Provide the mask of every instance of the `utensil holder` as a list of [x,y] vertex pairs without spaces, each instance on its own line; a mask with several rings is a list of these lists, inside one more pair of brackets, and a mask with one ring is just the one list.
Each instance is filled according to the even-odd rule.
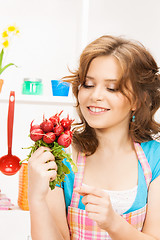
[[53,96],[63,96],[67,97],[69,94],[70,84],[67,82],[63,82],[59,80],[51,80],[52,92]]
[[18,201],[18,206],[23,210],[27,211],[29,210],[28,199],[28,163],[22,163],[21,170],[20,168],[19,175],[19,184]]

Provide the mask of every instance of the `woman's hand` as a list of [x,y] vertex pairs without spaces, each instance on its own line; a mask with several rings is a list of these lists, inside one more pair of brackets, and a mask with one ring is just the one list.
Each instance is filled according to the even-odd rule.
[[49,188],[49,181],[55,179],[57,174],[57,164],[56,166],[54,155],[51,153],[49,148],[45,147],[40,147],[35,151],[31,157],[28,162],[28,175],[29,181],[28,192],[29,198],[33,200],[37,199],[40,200],[45,198]]
[[102,229],[106,231],[114,227],[114,220],[117,214],[115,212],[112,207],[109,195],[108,194],[108,193],[103,190],[92,187],[84,184],[85,185],[81,184],[83,185],[79,188],[75,188],[74,191],[78,192],[79,194],[83,196],[82,201],[85,206],[85,209],[88,214],[88,217],[93,220],[97,222],[98,226]]

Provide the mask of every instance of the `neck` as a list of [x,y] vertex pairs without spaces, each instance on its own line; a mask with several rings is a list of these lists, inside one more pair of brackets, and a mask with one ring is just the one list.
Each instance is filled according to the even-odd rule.
[[105,148],[108,152],[108,150],[113,153],[115,153],[119,152],[119,151],[124,149],[129,150],[134,147],[130,136],[129,135],[128,129],[122,128],[118,128],[120,129],[108,130],[110,129],[105,130],[101,129],[96,129],[96,134],[99,142],[99,146],[97,150],[101,150],[105,151]]

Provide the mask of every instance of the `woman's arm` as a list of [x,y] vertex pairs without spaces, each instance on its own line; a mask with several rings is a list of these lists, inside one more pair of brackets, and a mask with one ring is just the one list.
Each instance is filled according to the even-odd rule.
[[157,237],[158,240],[160,239],[160,176],[156,178],[150,185],[148,199],[148,206],[146,220],[143,228],[143,232]]
[[46,199],[47,201],[48,206],[54,220],[64,239],[65,240],[70,240],[70,236],[69,229],[67,221],[66,212],[66,207],[64,198],[64,194],[63,189],[59,187],[55,187],[54,191],[49,189],[49,191]]
[[[28,170],[29,183],[28,192],[29,204],[31,223],[31,235],[33,240],[45,240],[43,239],[52,240],[70,240],[69,234],[69,230],[67,225],[64,198],[63,194],[63,190],[59,188],[55,188],[52,192],[49,188],[49,183],[50,179],[54,180],[56,176],[57,172],[57,167],[55,162],[54,157],[51,153],[48,148],[41,147],[35,152],[29,160],[28,166],[29,172]],[[60,226],[64,223],[64,229]],[[61,218],[61,224],[60,223],[59,218]],[[49,171],[49,169],[53,169]]]
[[56,187],[53,191],[49,190],[48,194],[47,195],[46,200],[32,201],[30,204],[30,209],[31,227],[31,231],[32,239],[35,240],[45,240],[43,239],[52,240],[69,240],[70,238],[69,231],[66,218],[65,204],[64,202],[63,189]]

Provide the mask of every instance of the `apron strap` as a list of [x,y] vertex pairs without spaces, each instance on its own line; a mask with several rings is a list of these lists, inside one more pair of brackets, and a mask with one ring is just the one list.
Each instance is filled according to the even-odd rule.
[[149,164],[147,159],[141,146],[139,143],[135,143],[134,141],[134,146],[138,157],[138,161],[139,160],[143,170],[146,183],[147,187],[148,188],[152,178],[152,172]]
[[[79,172],[75,173],[74,185],[73,189],[76,187],[80,187],[82,183],[83,179],[84,168],[85,164],[86,158],[85,154],[80,152],[78,156],[77,167],[78,167],[78,171]],[[74,207],[78,208],[80,196],[78,193],[74,192],[74,190],[73,191],[72,198],[70,206],[73,207]]]

